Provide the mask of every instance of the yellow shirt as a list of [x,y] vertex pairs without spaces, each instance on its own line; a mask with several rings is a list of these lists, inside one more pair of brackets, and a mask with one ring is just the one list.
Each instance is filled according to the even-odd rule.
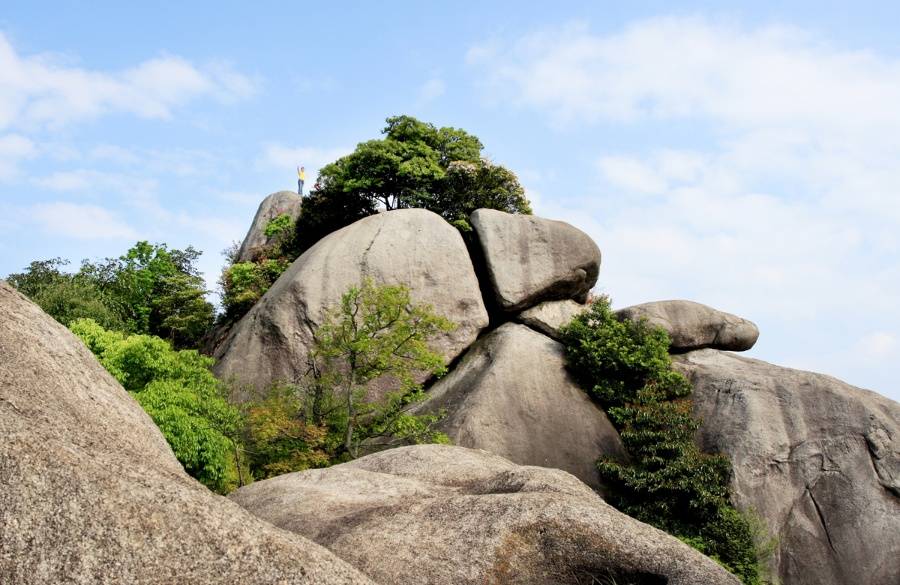
[[300,180],[305,181],[306,177],[306,175],[305,170],[298,170],[298,176]]

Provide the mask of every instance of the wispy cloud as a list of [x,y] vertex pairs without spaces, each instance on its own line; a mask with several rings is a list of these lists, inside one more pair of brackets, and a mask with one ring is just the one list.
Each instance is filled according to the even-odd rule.
[[353,147],[341,147],[327,148],[296,146],[289,146],[278,143],[271,143],[264,146],[262,152],[255,163],[259,169],[282,169],[292,173],[298,165],[305,166],[311,175],[326,165],[352,152]]
[[446,88],[445,82],[440,77],[433,77],[425,82],[419,89],[418,94],[419,101],[422,103],[430,102],[444,95]]
[[105,208],[94,205],[84,205],[65,202],[40,203],[31,207],[28,213],[46,233],[83,240],[104,239],[133,239],[137,237],[137,232],[116,214]]
[[18,167],[20,162],[34,157],[37,153],[37,149],[32,141],[26,137],[18,134],[9,134],[5,135],[0,135],[0,181],[9,179],[17,175],[19,171]]
[[168,55],[152,58],[122,71],[110,72],[73,66],[47,55],[23,55],[16,51],[4,34],[0,32],[0,129],[12,127],[58,127],[75,121],[95,118],[108,113],[129,113],[143,118],[160,119],[170,118],[174,110],[198,98],[209,98],[225,102],[247,98],[255,93],[258,81],[236,71],[226,64],[216,62],[202,68],[181,57]]
[[[581,24],[544,30],[517,40],[494,39],[469,51],[468,62],[481,73],[489,96],[539,113],[547,123],[564,128],[605,124],[657,134],[656,144],[624,150],[598,147],[596,167],[601,183],[575,201],[541,197],[538,212],[566,218],[590,231],[605,250],[601,284],[621,303],[682,296],[718,305],[763,322],[761,345],[766,346],[766,325],[793,329],[782,337],[799,363],[850,375],[872,365],[860,355],[879,356],[881,366],[897,339],[873,331],[900,330],[900,240],[900,108],[900,59],[866,50],[839,49],[803,29],[779,26],[750,29],[699,18],[661,18],[636,22],[618,32],[599,36]],[[688,138],[665,131],[672,121],[694,129]],[[831,356],[842,351],[847,358],[837,366]]]

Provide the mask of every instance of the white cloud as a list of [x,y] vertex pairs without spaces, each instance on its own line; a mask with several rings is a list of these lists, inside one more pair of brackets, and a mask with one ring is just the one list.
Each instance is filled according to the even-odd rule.
[[93,205],[82,205],[63,202],[37,204],[31,207],[28,213],[42,228],[47,233],[53,235],[87,240],[94,239],[132,239],[136,237],[136,232],[115,214],[105,208]]
[[560,121],[612,119],[626,121],[641,118],[667,119],[697,116],[742,125],[777,123],[879,128],[882,124],[900,125],[900,110],[883,106],[900,101],[900,63],[865,51],[840,51],[800,29],[778,26],[749,30],[701,19],[669,17],[640,21],[614,35],[594,36],[583,23],[543,31],[506,46],[494,42],[469,50],[468,62],[485,69],[496,82],[494,88],[520,104],[544,108]]
[[659,193],[666,190],[667,184],[660,175],[641,161],[631,157],[623,156],[606,156],[600,158],[597,163],[600,171],[612,185],[628,190],[644,193]]
[[[768,360],[799,363],[873,385],[900,375],[893,332],[900,328],[900,165],[900,59],[867,51],[839,49],[800,29],[769,27],[752,30],[696,18],[665,18],[641,21],[610,35],[594,35],[583,24],[544,31],[513,42],[494,40],[469,52],[469,62],[483,72],[491,97],[539,111],[549,123],[568,130],[581,125],[608,124],[654,136],[653,142],[630,146],[626,152],[607,148],[596,153],[602,184],[576,199],[558,200],[545,191],[538,212],[577,224],[595,237],[605,253],[600,285],[621,305],[663,298],[691,298],[759,320],[762,333],[759,349]],[[687,136],[666,132],[673,121],[691,130]]]
[[420,102],[424,103],[432,101],[444,95],[446,88],[445,82],[440,78],[435,77],[428,80],[419,88],[418,96]]
[[305,166],[310,177],[314,176],[322,167],[352,152],[354,148],[348,147],[324,148],[311,147],[289,146],[277,143],[271,143],[264,146],[263,151],[256,161],[258,169],[281,169],[286,173],[293,175],[298,165]]
[[150,59],[126,70],[112,73],[72,66],[46,55],[20,55],[4,35],[0,32],[0,129],[15,126],[26,127],[43,126],[56,127],[79,120],[95,118],[106,113],[128,113],[144,118],[165,119],[171,117],[173,110],[197,98],[206,97],[224,101],[247,98],[254,93],[257,82],[218,62],[203,69],[178,56],[163,56]]
[[21,161],[32,158],[36,155],[37,150],[33,142],[29,139],[23,136],[16,134],[8,134],[0,136],[0,180],[8,180],[18,174],[18,166]]
[[90,169],[77,169],[70,171],[58,171],[45,176],[32,179],[35,185],[54,191],[69,192],[91,192],[95,195],[109,193],[118,196],[129,194],[152,192],[157,186],[157,182],[153,179],[112,172],[107,172]]

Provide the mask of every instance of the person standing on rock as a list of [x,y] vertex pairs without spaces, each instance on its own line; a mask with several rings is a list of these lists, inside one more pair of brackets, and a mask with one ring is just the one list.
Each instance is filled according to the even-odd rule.
[[298,174],[298,194],[302,196],[303,194],[303,190],[306,177],[305,168],[302,166],[298,166],[297,170]]

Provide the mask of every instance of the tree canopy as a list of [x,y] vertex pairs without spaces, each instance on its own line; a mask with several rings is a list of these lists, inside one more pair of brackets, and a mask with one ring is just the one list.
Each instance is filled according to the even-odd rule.
[[415,207],[428,209],[459,225],[464,225],[469,214],[476,209],[488,207],[514,213],[531,214],[530,205],[514,173],[484,157],[482,143],[477,137],[461,129],[446,127],[439,128],[409,116],[396,116],[387,119],[383,138],[360,143],[354,152],[324,167],[320,172],[318,181],[304,204],[296,225],[295,253],[299,254],[330,232],[379,211]]
[[33,262],[21,273],[9,275],[8,281],[37,304],[46,312],[65,325],[79,318],[91,318],[106,328],[132,333],[157,335],[168,340],[178,347],[194,347],[212,323],[215,309],[205,298],[205,284],[195,264],[201,253],[190,246],[183,250],[168,248],[165,244],[137,243],[123,255],[94,262],[83,260],[77,273],[64,272],[69,261],[59,258]]

